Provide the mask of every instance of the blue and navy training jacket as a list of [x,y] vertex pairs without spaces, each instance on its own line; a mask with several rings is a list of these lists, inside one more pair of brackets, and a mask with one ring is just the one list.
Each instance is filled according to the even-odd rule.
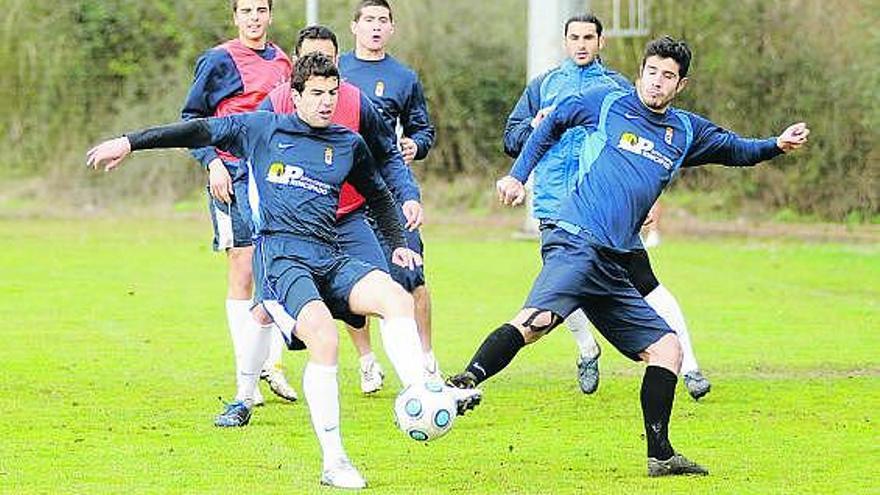
[[[504,150],[511,158],[517,158],[533,130],[531,121],[541,109],[554,106],[565,98],[579,93],[594,86],[605,85],[619,89],[631,88],[629,81],[615,71],[608,69],[597,60],[585,66],[579,66],[569,58],[559,66],[537,77],[529,83],[508,118],[504,134]],[[582,127],[574,127],[567,130],[560,139],[541,159],[540,166],[535,169],[533,188],[534,216],[538,219],[557,219],[563,202],[577,186],[578,172],[578,159],[587,131]]]
[[558,219],[558,225],[572,232],[584,232],[595,244],[622,251],[640,248],[638,233],[650,208],[680,168],[715,163],[731,166],[750,166],[782,154],[774,139],[745,139],[695,114],[670,107],[661,115],[645,107],[634,90],[621,91],[601,86],[562,100],[532,134],[509,174],[524,182],[546,153],[569,128],[583,125],[588,133],[580,154],[577,187],[563,204]]
[[411,69],[389,55],[378,61],[359,60],[352,51],[341,55],[339,62],[339,70],[344,79],[358,87],[376,106],[385,121],[393,129],[397,129],[398,122],[402,129],[403,135],[414,140],[418,148],[415,159],[420,161],[426,157],[434,143],[435,131],[429,116],[422,86],[417,74]]

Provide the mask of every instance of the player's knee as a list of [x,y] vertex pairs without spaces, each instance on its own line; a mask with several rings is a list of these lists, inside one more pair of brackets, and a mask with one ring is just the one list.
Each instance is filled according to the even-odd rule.
[[664,367],[676,373],[680,368],[683,354],[680,343],[676,334],[672,333],[667,333],[645,350],[646,358],[647,363]]
[[258,304],[251,310],[251,314],[253,318],[258,324],[262,326],[266,326],[272,324],[273,320],[262,304]]
[[414,297],[401,286],[389,278],[388,282],[385,289],[386,296],[382,304],[383,306],[384,316],[390,317],[411,317],[414,310]]
[[517,317],[510,323],[519,328],[522,333],[526,344],[530,344],[536,341],[548,333],[559,324],[562,320],[558,315],[548,310],[543,310],[531,308],[527,308],[520,312]]

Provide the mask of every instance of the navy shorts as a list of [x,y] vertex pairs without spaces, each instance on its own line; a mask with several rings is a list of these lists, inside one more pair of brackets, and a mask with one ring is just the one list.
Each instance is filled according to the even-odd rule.
[[594,244],[585,236],[570,233],[558,227],[551,227],[542,232],[542,250],[543,266],[523,307],[550,311],[565,319],[578,308],[582,308],[592,323],[615,348],[628,357],[636,361],[640,360],[639,354],[666,334],[673,332],[666,322],[648,305],[633,285],[626,270],[620,263],[620,257],[625,255]]
[[289,347],[302,348],[293,341],[294,328],[284,322],[295,320],[304,306],[311,301],[322,300],[334,316],[355,327],[363,326],[364,317],[350,313],[348,300],[351,290],[358,281],[377,268],[343,253],[337,247],[287,236],[264,236],[257,239],[254,259],[255,283],[260,289],[254,300],[263,304],[281,328]]
[[[426,284],[424,270],[424,266],[417,266],[413,270],[394,264],[391,260],[391,256],[393,251],[382,235],[375,221],[367,213],[369,221],[379,242],[385,256],[386,264],[390,269],[389,273],[392,279],[403,287],[406,291],[411,293],[417,288]],[[405,229],[404,234],[407,245],[407,247],[421,256],[424,262],[424,247],[419,230],[411,231]],[[401,225],[405,225],[407,221],[398,207],[398,217]]]
[[337,241],[343,253],[376,267],[387,273],[388,269],[388,264],[383,250],[372,227],[371,223],[365,214],[364,209],[361,208],[342,217],[336,222]]
[[[233,188],[235,193],[232,198],[232,202],[228,204],[211,197],[210,188],[207,189],[208,195],[208,202],[214,235],[213,242],[213,251],[223,251],[235,247],[248,247],[253,245],[252,238],[252,228],[250,220],[243,212],[241,207],[247,205],[247,199],[246,175],[237,174],[236,167],[226,166],[233,179]],[[242,198],[244,204],[239,204],[238,198]]]

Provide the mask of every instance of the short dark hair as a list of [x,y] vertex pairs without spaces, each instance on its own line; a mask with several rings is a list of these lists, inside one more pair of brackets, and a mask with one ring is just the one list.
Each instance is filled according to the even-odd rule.
[[679,64],[679,75],[682,79],[687,76],[692,56],[691,51],[687,44],[684,40],[676,40],[669,36],[664,36],[647,43],[641,66],[643,69],[645,64],[646,59],[651,56],[657,56],[663,58],[670,58]]
[[[237,12],[238,1],[240,0],[230,0],[231,7],[233,12]],[[269,10],[272,11],[273,7],[273,0],[267,0]]]
[[564,31],[564,36],[567,36],[569,28],[572,23],[593,23],[596,27],[597,35],[601,36],[603,31],[603,26],[601,22],[594,14],[590,13],[583,13],[571,17],[565,22]]
[[367,7],[383,7],[389,10],[389,18],[393,23],[393,12],[390,3],[386,0],[361,0],[357,5],[355,9],[353,19],[356,23],[360,19],[363,9]]
[[299,57],[302,45],[305,40],[331,40],[337,53],[339,49],[337,38],[334,32],[328,27],[321,25],[311,25],[300,30],[298,34],[294,52]]
[[299,93],[304,90],[306,82],[313,77],[339,78],[339,72],[332,59],[321,53],[313,52],[298,58],[295,65],[291,82],[291,87]]

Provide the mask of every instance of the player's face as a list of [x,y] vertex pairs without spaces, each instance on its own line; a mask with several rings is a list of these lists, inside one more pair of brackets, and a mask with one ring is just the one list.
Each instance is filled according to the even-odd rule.
[[325,55],[336,63],[337,61],[337,51],[332,41],[328,39],[305,39],[301,44],[299,52],[299,56],[301,57],[311,53],[320,53]]
[[360,19],[351,23],[351,30],[354,35],[356,44],[361,48],[371,51],[383,51],[394,31],[394,25],[392,21],[390,12],[387,8],[378,6],[370,6],[362,9]]
[[688,79],[679,77],[679,64],[671,58],[662,58],[658,56],[650,56],[645,61],[637,85],[639,96],[642,102],[653,111],[662,112],[666,109],[678,93],[685,89]]
[[322,128],[328,127],[332,123],[332,119],[337,103],[339,82],[338,78],[330,77],[313,76],[306,81],[302,93],[293,91],[298,116],[311,127]]
[[574,22],[569,25],[567,34],[565,38],[564,45],[567,56],[579,66],[584,66],[594,61],[597,57],[601,49],[604,48],[604,37],[599,35],[595,23],[578,22]]
[[272,15],[268,4],[268,0],[238,0],[238,4],[234,14],[234,22],[239,30],[239,37],[249,46],[258,48],[265,43],[269,26],[272,20]]

